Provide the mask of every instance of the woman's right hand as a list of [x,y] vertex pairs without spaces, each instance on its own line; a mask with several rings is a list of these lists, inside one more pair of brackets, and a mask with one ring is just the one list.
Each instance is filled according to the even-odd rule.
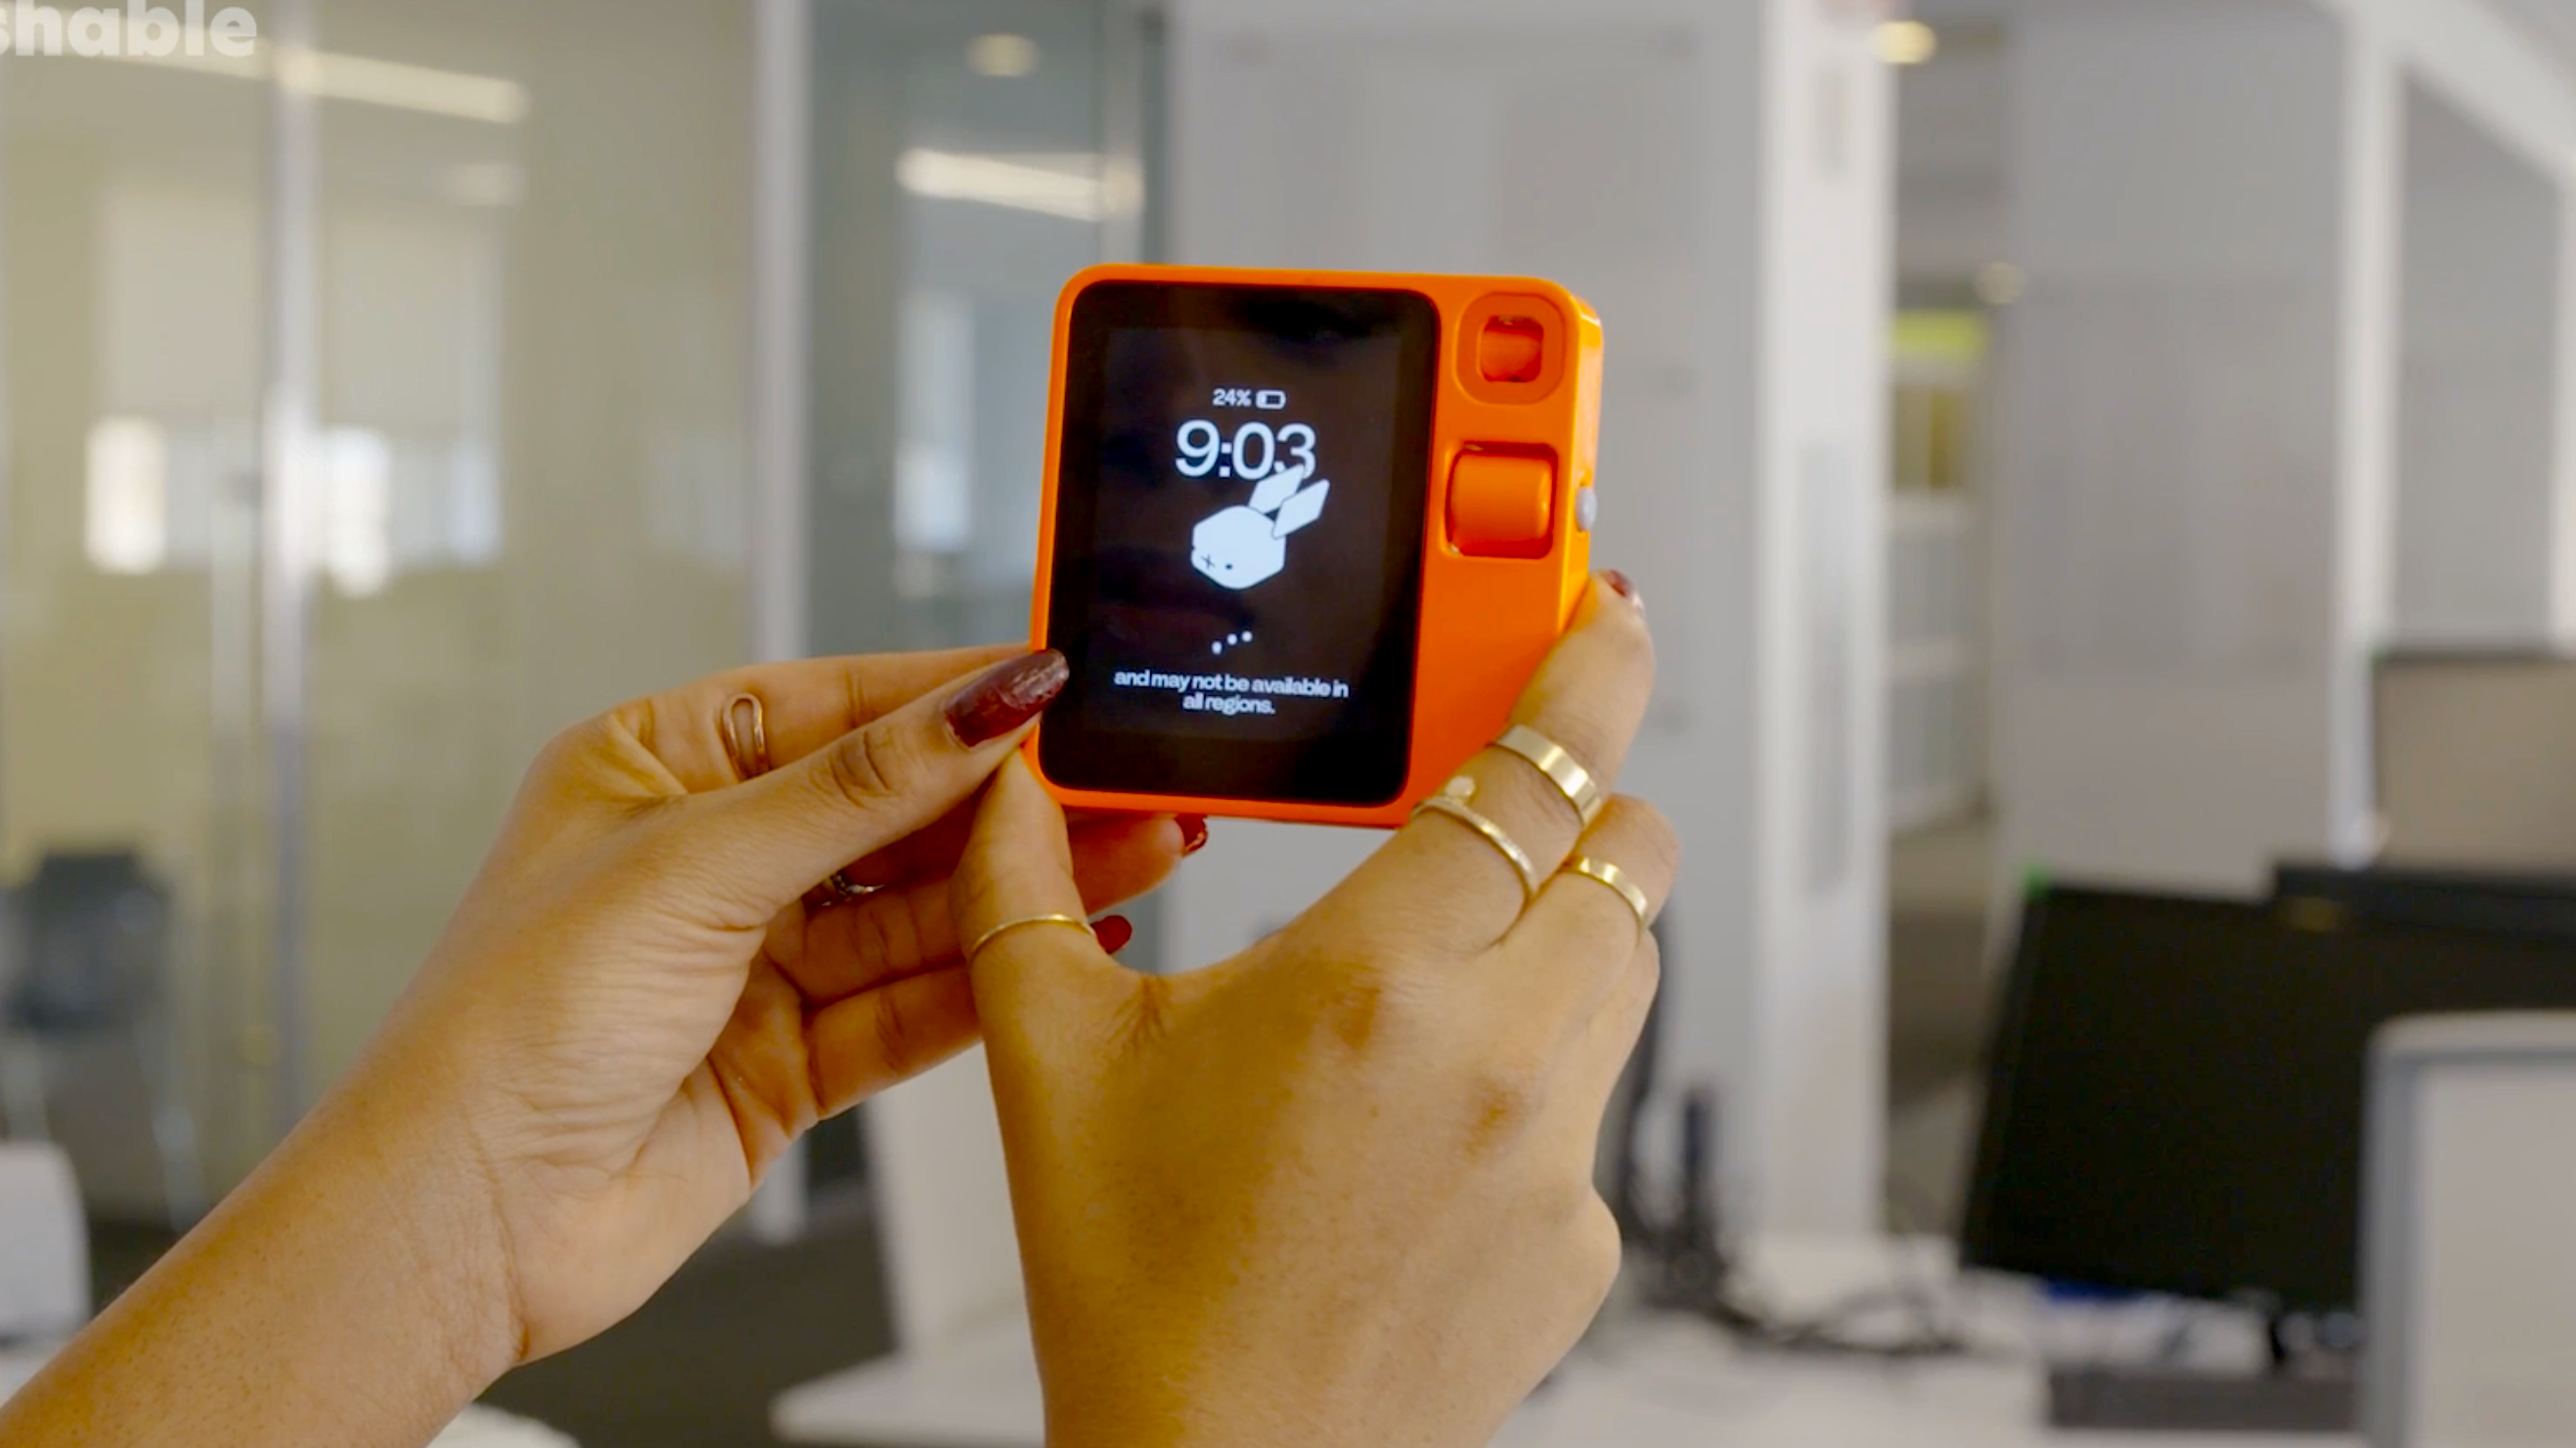
[[[1605,1296],[1619,1264],[1619,1235],[1592,1182],[1599,1121],[1656,989],[1657,948],[1628,902],[1596,880],[1559,872],[1527,906],[1514,868],[1457,820],[1421,816],[1293,925],[1234,959],[1188,977],[1152,978],[1123,970],[1084,932],[1040,926],[1000,934],[971,963],[1000,1113],[1053,1448],[1292,1443],[1314,1448],[1481,1444],[1577,1338]],[[1652,648],[1638,607],[1598,586],[1578,627],[1558,646],[1513,715],[1566,747],[1608,787],[1651,693]],[[953,888],[961,939],[1031,915],[1080,912],[1061,815],[1016,760],[990,786]],[[1578,816],[1548,779],[1519,757],[1489,749],[1471,763],[1476,805],[1549,869],[1578,854],[1617,864],[1659,909],[1676,865],[1673,832],[1650,806],[1617,798],[1578,841]]]

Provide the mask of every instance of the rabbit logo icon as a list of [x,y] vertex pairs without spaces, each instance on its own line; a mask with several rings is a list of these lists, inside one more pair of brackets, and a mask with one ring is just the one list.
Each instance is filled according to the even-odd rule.
[[1306,485],[1311,466],[1300,464],[1272,472],[1258,484],[1248,504],[1228,507],[1197,523],[1193,533],[1192,566],[1222,587],[1240,591],[1260,584],[1284,570],[1287,536],[1314,522],[1322,513],[1331,484],[1325,480]]

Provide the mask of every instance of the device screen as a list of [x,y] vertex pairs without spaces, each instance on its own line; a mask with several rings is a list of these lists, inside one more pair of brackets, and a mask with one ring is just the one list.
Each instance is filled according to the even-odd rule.
[[1420,294],[1382,290],[1105,283],[1077,298],[1069,336],[1048,639],[1071,659],[1073,678],[1041,728],[1040,756],[1050,779],[1075,788],[1355,805],[1383,803],[1402,790],[1409,759],[1438,326],[1437,308]]

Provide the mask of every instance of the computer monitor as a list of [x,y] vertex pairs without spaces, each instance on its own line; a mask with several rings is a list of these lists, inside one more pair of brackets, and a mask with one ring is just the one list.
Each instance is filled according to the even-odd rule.
[[2349,868],[2322,863],[2284,862],[2275,866],[2273,898],[2297,912],[2312,902],[2380,924],[2442,929],[2496,930],[2576,939],[2576,876],[2532,873],[2494,873],[2459,869]]
[[2374,1028],[2399,1016],[2498,1009],[2576,1009],[2576,942],[2512,933],[2406,928],[2342,917],[2301,922],[2273,905],[2056,887],[2028,900],[1996,1033],[1961,1247],[1969,1265],[2061,1281],[2209,1299],[2257,1296],[2284,1311],[2336,1311],[2354,1304],[2367,1045]]
[[2576,871],[2576,755],[2567,745],[2576,735],[2576,659],[2545,654],[2399,653],[2381,659],[2374,671],[2374,747],[2379,811],[2387,829],[2385,858],[2393,864]]

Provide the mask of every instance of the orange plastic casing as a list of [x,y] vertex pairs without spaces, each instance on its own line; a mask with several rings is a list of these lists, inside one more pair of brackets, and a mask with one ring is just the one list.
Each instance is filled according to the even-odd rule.
[[[1559,284],[1534,278],[1106,264],[1085,270],[1066,283],[1057,305],[1032,633],[1036,647],[1047,647],[1071,327],[1076,299],[1096,283],[1127,282],[1388,290],[1418,293],[1437,307],[1441,332],[1427,493],[1419,641],[1407,780],[1395,799],[1362,806],[1075,789],[1045,781],[1065,806],[1391,828],[1507,727],[1512,704],[1581,605],[1590,579],[1590,533],[1578,524],[1577,493],[1595,483],[1602,345],[1600,319],[1581,299]],[[1472,557],[1453,538],[1451,483],[1460,458],[1481,452],[1548,462],[1553,471],[1544,542]],[[1493,513],[1468,496],[1466,527]],[[1026,747],[1030,767],[1045,779],[1035,734]],[[1527,331],[1533,319],[1544,332],[1532,357]],[[1489,380],[1488,371],[1528,380]]]

